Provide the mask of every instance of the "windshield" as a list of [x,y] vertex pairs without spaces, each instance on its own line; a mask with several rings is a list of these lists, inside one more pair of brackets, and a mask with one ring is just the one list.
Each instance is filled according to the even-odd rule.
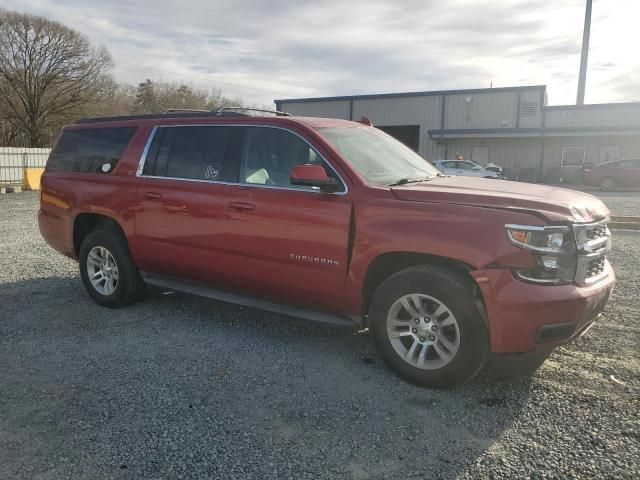
[[387,185],[405,180],[413,181],[426,180],[441,173],[425,159],[397,140],[378,129],[368,127],[354,128],[322,128],[318,130],[358,172],[369,182],[376,185]]

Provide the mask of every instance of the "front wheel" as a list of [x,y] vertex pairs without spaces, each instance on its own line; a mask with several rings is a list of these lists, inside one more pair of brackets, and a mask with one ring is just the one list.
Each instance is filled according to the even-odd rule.
[[448,387],[466,382],[475,376],[486,364],[489,354],[488,335],[482,316],[475,305],[471,281],[459,274],[443,267],[427,266],[416,266],[401,271],[386,279],[375,293],[369,311],[370,323],[375,344],[386,364],[401,377],[415,384],[431,387]]

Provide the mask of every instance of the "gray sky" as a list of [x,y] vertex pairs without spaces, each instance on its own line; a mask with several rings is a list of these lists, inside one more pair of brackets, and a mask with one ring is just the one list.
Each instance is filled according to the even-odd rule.
[[[274,98],[283,98],[465,88],[496,87],[546,83],[550,104],[575,103],[585,0],[411,0],[383,1],[227,0],[159,0],[140,2],[133,0],[3,0],[5,8],[47,16],[85,33],[94,43],[106,46],[114,56],[116,79],[135,84],[147,78],[183,81],[199,87],[219,86],[226,95],[239,95],[252,103],[271,104]],[[640,0],[594,0],[591,45],[586,95],[586,103],[640,100],[640,27]]]

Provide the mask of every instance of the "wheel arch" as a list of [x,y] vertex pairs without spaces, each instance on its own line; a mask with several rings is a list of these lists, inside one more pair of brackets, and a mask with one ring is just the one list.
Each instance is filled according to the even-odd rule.
[[370,262],[364,280],[362,290],[362,302],[365,319],[369,312],[369,306],[374,293],[386,278],[404,269],[419,265],[431,265],[445,267],[461,275],[473,286],[473,298],[488,328],[487,316],[482,293],[471,273],[474,267],[462,261],[447,257],[421,253],[398,251],[400,252],[387,252],[379,255]]
[[73,229],[73,241],[74,251],[77,257],[79,255],[80,247],[88,234],[100,228],[106,228],[114,230],[120,233],[124,236],[124,230],[117,220],[107,215],[95,213],[80,213],[74,218]]

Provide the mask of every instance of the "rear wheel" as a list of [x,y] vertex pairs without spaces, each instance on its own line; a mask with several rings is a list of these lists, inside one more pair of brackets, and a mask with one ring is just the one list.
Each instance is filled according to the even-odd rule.
[[474,302],[471,283],[461,275],[445,268],[432,266],[410,267],[391,276],[377,289],[371,304],[369,317],[375,343],[384,360],[393,371],[410,382],[428,387],[446,387],[463,383],[474,377],[483,367],[488,359],[489,351],[487,331],[481,316]]
[[610,177],[605,177],[600,183],[600,189],[603,191],[607,191],[607,192],[615,190],[616,186],[616,180]]
[[92,232],[83,240],[79,253],[79,264],[82,281],[88,293],[97,304],[112,308],[121,307],[132,303],[140,299],[144,288],[144,284],[134,263],[131,258],[126,240],[121,233],[105,229],[101,229]]

